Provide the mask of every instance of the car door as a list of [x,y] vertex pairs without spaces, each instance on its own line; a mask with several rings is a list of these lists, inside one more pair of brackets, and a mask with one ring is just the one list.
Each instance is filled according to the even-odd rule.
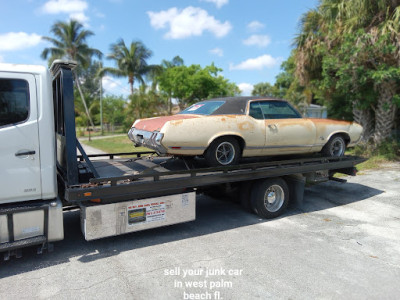
[[26,74],[0,72],[0,179],[0,203],[39,199],[41,196],[41,178],[39,154],[38,119],[35,78],[32,74]]
[[310,152],[312,147],[315,143],[316,135],[316,129],[314,123],[311,121],[302,117],[288,102],[284,101],[273,100],[271,101],[259,101],[260,106],[265,120],[266,134],[266,141],[264,149],[264,154],[269,155],[274,155],[296,153],[305,153]]
[[259,104],[254,102],[250,102],[248,109],[248,114],[242,117],[247,121],[242,123],[247,125],[242,127],[247,131],[242,133],[245,137],[246,141],[246,146],[243,153],[243,156],[255,156],[262,155],[265,144],[265,127],[264,118]]

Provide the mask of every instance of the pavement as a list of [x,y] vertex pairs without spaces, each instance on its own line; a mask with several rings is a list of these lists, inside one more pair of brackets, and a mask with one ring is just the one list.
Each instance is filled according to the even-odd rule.
[[383,166],[380,170],[364,171],[356,177],[346,177],[347,183],[330,182],[306,188],[303,207],[290,206],[284,216],[271,220],[263,220],[255,215],[243,211],[238,204],[202,196],[197,197],[196,221],[88,242],[84,240],[80,230],[79,211],[65,212],[65,240],[55,243],[54,252],[38,255],[30,248],[23,251],[23,258],[0,262],[0,299],[7,299],[238,299],[399,299],[400,289],[400,162]]

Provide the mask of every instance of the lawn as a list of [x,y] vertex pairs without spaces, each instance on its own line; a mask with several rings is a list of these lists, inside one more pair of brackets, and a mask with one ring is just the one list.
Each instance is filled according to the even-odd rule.
[[109,137],[98,139],[92,139],[91,141],[85,140],[81,140],[82,143],[87,145],[98,149],[103,151],[107,153],[117,153],[132,152],[136,152],[151,151],[150,149],[143,147],[135,147],[126,134],[122,136]]

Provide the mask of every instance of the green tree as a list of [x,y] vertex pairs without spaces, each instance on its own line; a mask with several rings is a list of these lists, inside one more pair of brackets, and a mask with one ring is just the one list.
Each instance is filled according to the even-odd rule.
[[400,2],[396,0],[323,0],[317,8],[304,15],[301,25],[301,31],[296,40],[296,59],[297,67],[296,74],[301,83],[312,87],[316,93],[334,102],[341,98],[342,105],[353,107],[354,119],[361,123],[365,129],[364,138],[373,137],[375,144],[378,144],[390,136],[395,121],[400,91],[399,87],[400,77]]
[[113,130],[115,126],[123,125],[127,118],[127,113],[126,109],[127,107],[127,103],[122,97],[112,96],[107,96],[103,98],[103,119],[105,123],[111,126],[111,130]]
[[262,83],[261,81],[261,83],[255,84],[252,92],[252,96],[263,96],[274,97],[275,92],[274,90],[274,86],[267,82]]
[[203,68],[199,65],[183,66],[185,65],[176,66],[168,68],[160,75],[159,84],[161,90],[173,98],[177,99],[181,108],[200,100],[214,97],[233,96],[239,94],[240,90],[236,85],[230,82],[218,73],[222,71],[213,64]]
[[[134,94],[134,85],[135,81],[138,81],[140,85],[145,85],[145,76],[150,74],[154,70],[159,68],[159,66],[153,65],[149,65],[147,61],[152,56],[152,52],[140,41],[132,41],[128,49],[123,39],[120,39],[117,43],[110,45],[111,53],[106,57],[109,59],[114,60],[117,65],[117,68],[107,67],[103,68],[99,73],[102,77],[105,74],[110,74],[119,77],[128,77],[128,82],[130,86],[131,96],[132,98]],[[141,113],[139,104],[137,111],[140,118]]]
[[[85,40],[95,34],[91,31],[83,29],[83,25],[75,20],[71,20],[68,22],[57,22],[52,26],[50,31],[56,37],[43,37],[43,39],[51,43],[52,47],[45,48],[41,53],[41,57],[45,59],[49,58],[49,65],[56,59],[62,59],[73,60],[78,63],[78,69],[84,69],[89,66],[93,56],[101,58],[102,54],[99,50],[89,47]],[[92,126],[94,126],[81,86],[80,81],[83,79],[78,76],[78,70],[74,70],[75,83],[78,89],[86,114]]]

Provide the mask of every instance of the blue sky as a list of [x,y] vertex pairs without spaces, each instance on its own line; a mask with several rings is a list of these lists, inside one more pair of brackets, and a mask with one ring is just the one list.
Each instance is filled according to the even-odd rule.
[[[250,93],[253,85],[260,82],[275,83],[275,76],[280,72],[280,65],[290,54],[292,41],[298,29],[299,20],[302,14],[317,5],[318,0],[154,0],[15,0],[11,1],[1,0],[0,43],[0,62],[47,65],[40,57],[40,52],[48,45],[40,36],[50,36],[50,27],[57,21],[67,21],[71,18],[77,19],[96,34],[87,41],[89,45],[102,51],[106,56],[109,52],[110,45],[122,37],[128,45],[133,40],[141,40],[154,54],[148,63],[159,64],[163,59],[170,60],[177,55],[183,58],[186,65],[199,64],[204,67],[214,62],[216,66],[223,69],[222,75],[238,85],[246,96]],[[103,79],[105,89],[108,93],[125,95],[129,93],[128,80],[111,78]],[[105,65],[114,66],[113,62],[103,58]]]

